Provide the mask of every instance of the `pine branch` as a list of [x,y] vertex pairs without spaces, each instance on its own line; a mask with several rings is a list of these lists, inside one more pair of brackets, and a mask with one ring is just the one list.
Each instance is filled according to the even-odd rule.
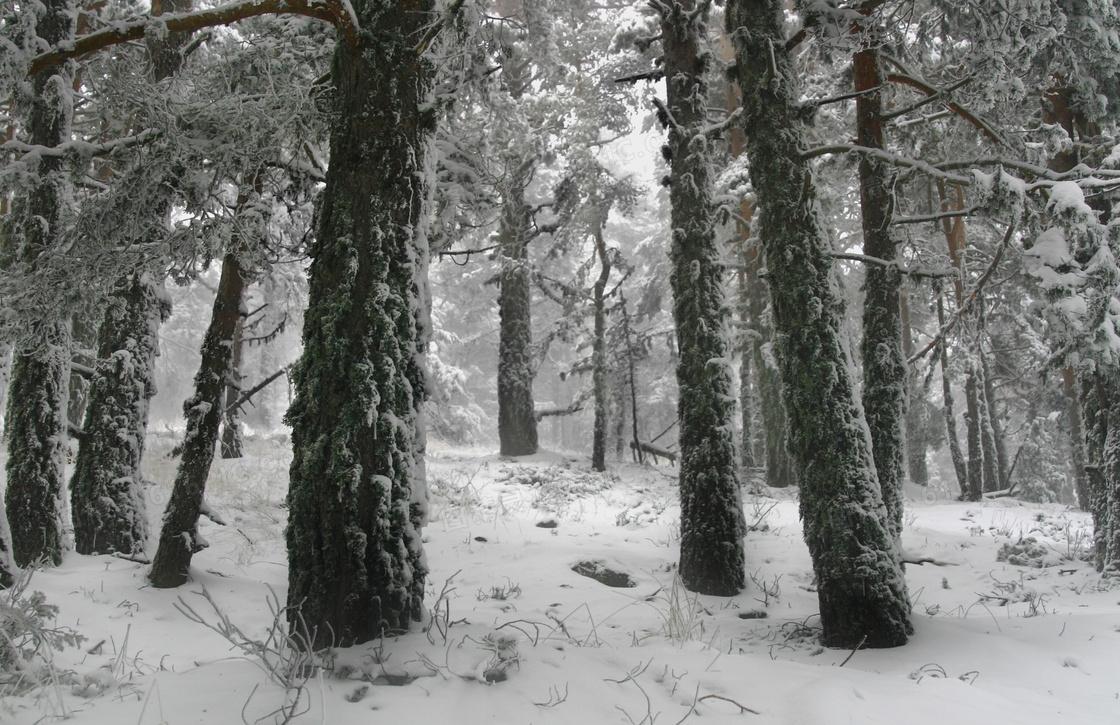
[[249,401],[254,395],[262,390],[278,378],[288,373],[291,366],[287,366],[277,371],[249,390],[244,392],[232,403],[226,406],[226,413],[228,414],[239,408],[245,403]]
[[879,149],[853,144],[834,144],[813,148],[802,153],[802,158],[806,160],[829,154],[858,153],[878,158],[896,166],[917,170],[935,178],[941,178],[952,183],[969,186],[975,182],[973,178],[951,174],[937,165]]
[[833,258],[860,262],[877,266],[896,269],[899,273],[910,276],[922,278],[935,278],[950,277],[957,274],[957,270],[953,269],[939,270],[929,270],[918,268],[909,269],[903,267],[896,261],[890,261],[871,256],[853,253],[832,253]]
[[181,32],[190,33],[207,28],[227,25],[252,17],[274,14],[292,14],[315,18],[335,25],[351,47],[358,47],[360,26],[348,0],[244,0],[215,8],[190,12],[147,16],[129,21],[115,22],[96,32],[80,36],[53,49],[32,58],[27,75],[33,75],[58,65],[70,59],[77,58],[109,47],[144,38],[149,31],[162,26],[169,33]]
[[971,306],[992,276],[1013,236],[1016,229],[1016,225],[1011,223],[991,262],[972,291],[957,310],[949,321],[943,325],[936,336],[923,348],[908,359],[907,364],[913,364],[922,358],[943,341],[945,335],[956,325]]
[[897,217],[892,220],[892,224],[918,224],[928,222],[935,222],[946,218],[963,217],[969,216],[979,210],[980,206],[972,206],[967,209],[959,210],[953,210],[935,214],[916,216],[911,216]]

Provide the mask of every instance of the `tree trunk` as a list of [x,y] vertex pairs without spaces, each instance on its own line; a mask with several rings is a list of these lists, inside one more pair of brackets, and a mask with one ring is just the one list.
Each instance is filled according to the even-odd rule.
[[964,491],[964,498],[969,501],[977,502],[982,500],[984,489],[984,458],[981,437],[979,392],[977,386],[977,377],[970,360],[965,382],[967,446],[968,455],[967,474],[967,487]]
[[594,411],[592,458],[591,466],[594,471],[606,471],[607,426],[608,422],[608,366],[606,344],[606,287],[611,271],[611,265],[607,248],[602,232],[604,219],[598,221],[593,233],[601,268],[600,275],[593,286],[594,327],[593,350],[593,377]]
[[174,588],[188,581],[191,557],[208,545],[198,532],[198,519],[205,512],[204,492],[213,459],[223,412],[223,395],[231,368],[233,334],[240,316],[240,304],[246,273],[239,255],[244,252],[244,248],[229,252],[225,256],[211,320],[202,344],[200,369],[195,378],[195,395],[184,403],[186,431],[182,455],[170,497],[165,511],[157,550],[148,578],[156,588]]
[[431,65],[415,53],[416,38],[436,20],[431,0],[402,5],[384,0],[353,2],[363,32],[357,48],[339,40],[332,68],[334,92],[330,157],[317,234],[311,253],[309,303],[304,326],[304,353],[293,374],[297,396],[288,414],[294,451],[288,496],[289,626],[298,632],[306,622],[310,647],[345,646],[378,638],[388,631],[405,628],[422,613],[426,567],[419,533],[426,515],[422,405],[426,395],[422,362],[427,302],[426,204],[429,197],[430,142],[434,127]]
[[[65,545],[64,459],[66,451],[67,398],[70,364],[69,326],[51,310],[41,310],[14,354],[6,420],[8,437],[6,508],[11,526],[12,553],[15,564],[22,567],[38,561],[58,565]],[[6,240],[14,263],[34,274],[39,258],[57,242],[68,211],[70,180],[65,159],[45,157],[39,160],[37,180],[20,202],[15,239]],[[70,139],[72,111],[72,74],[69,66],[60,66],[30,76],[31,105],[26,127],[31,145],[55,147]],[[37,13],[35,33],[42,43],[53,48],[72,37],[74,10],[69,0],[45,0],[27,11]]]
[[532,345],[531,302],[531,277],[528,256],[528,240],[531,230],[530,210],[525,200],[525,188],[531,178],[535,161],[519,159],[508,167],[502,217],[499,232],[499,249],[501,258],[499,306],[500,328],[498,377],[498,421],[501,456],[518,456],[535,454],[538,448],[537,424],[533,393],[533,382],[535,375]]
[[136,273],[125,286],[119,286],[110,296],[98,335],[97,375],[90,383],[89,399],[73,475],[70,481],[71,502],[76,550],[83,554],[119,552],[130,555],[142,555],[147,543],[148,527],[140,467],[143,452],[150,399],[155,395],[154,367],[159,348],[158,329],[171,313],[169,297],[145,274]]
[[[967,497],[969,489],[969,477],[968,468],[960,445],[955,414],[950,378],[948,368],[949,364],[946,340],[944,336],[938,346],[940,350],[939,354],[942,380],[943,409],[946,428],[947,440],[959,489],[962,497]],[[939,292],[937,301],[939,329],[943,329],[945,325],[944,301],[942,296]]]
[[[912,483],[924,487],[929,485],[929,473],[926,458],[928,446],[926,408],[926,402],[915,369],[908,367],[907,392],[909,399],[905,423],[906,431],[906,456],[908,473]],[[905,359],[909,359],[914,353],[908,298],[905,294],[901,294],[899,299],[902,322],[903,352]]]
[[[170,314],[170,302],[159,281],[137,271],[120,279],[107,302],[96,337],[98,375],[89,385],[88,402],[78,454],[70,486],[76,551],[85,554],[105,553],[144,554],[148,535],[147,507],[143,498],[140,466],[146,434],[149,400],[155,395],[154,370],[159,326]],[[180,50],[190,37],[186,33],[172,33],[158,41],[148,41],[151,81],[157,82],[175,74],[181,64]],[[168,168],[153,199],[152,218],[157,224],[165,224],[173,204],[170,190],[181,174]],[[152,10],[154,15],[190,9],[189,0],[154,0]]]
[[706,134],[708,89],[705,75],[710,55],[700,47],[707,30],[707,9],[698,10],[694,0],[672,0],[660,6],[667,94],[663,117],[668,126],[669,181],[672,237],[670,253],[675,325],[680,355],[677,366],[680,461],[681,539],[679,573],[687,590],[723,596],[736,595],[746,583],[743,538],[745,532],[733,430],[734,402],[726,328],[728,315],[722,284],[724,269],[715,235],[709,145]]
[[1089,476],[1086,470],[1087,465],[1084,433],[1082,423],[1082,413],[1077,390],[1075,373],[1072,365],[1067,365],[1063,370],[1063,388],[1068,401],[1068,408],[1070,443],[1070,456],[1071,474],[1074,481],[1078,508],[1087,512],[1091,511],[1091,494]]
[[759,235],[767,260],[782,260],[768,267],[777,342],[776,349],[790,424],[790,445],[801,487],[800,511],[816,577],[824,645],[831,647],[889,647],[904,644],[912,631],[906,583],[886,520],[887,515],[874,469],[870,440],[850,376],[850,364],[840,329],[842,307],[831,282],[832,256],[828,238],[818,214],[811,167],[801,154],[805,144],[805,115],[798,103],[795,72],[785,44],[782,0],[732,0],[728,5],[728,29],[736,48],[737,74],[742,93],[750,173],[760,212]]
[[[223,408],[223,416],[221,442],[221,459],[239,459],[245,454],[241,428],[241,411],[239,406],[235,405],[241,395],[243,376],[241,372],[243,361],[243,347],[244,317],[239,316],[235,325],[231,346],[231,355],[230,372],[227,378]],[[244,288],[241,295],[244,297]]]
[[[903,520],[903,501],[904,423],[907,405],[907,370],[902,348],[902,321],[899,301],[902,275],[896,266],[865,265],[862,353],[863,373],[862,401],[871,435],[874,461],[887,514],[888,530],[900,549]],[[897,241],[891,227],[893,211],[893,177],[888,163],[867,154],[860,154],[859,169],[864,254],[890,262],[897,260]],[[853,56],[855,91],[864,93],[856,99],[857,132],[858,144],[869,148],[884,149],[881,94],[875,89],[883,85],[873,37],[864,39],[865,47]],[[871,33],[864,22],[853,24],[858,32]]]

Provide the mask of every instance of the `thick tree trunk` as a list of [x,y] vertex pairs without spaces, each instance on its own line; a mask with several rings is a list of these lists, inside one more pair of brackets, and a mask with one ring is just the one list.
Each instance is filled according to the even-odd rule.
[[[65,545],[64,458],[66,447],[67,399],[70,364],[69,324],[58,319],[54,310],[44,310],[14,354],[6,420],[8,440],[6,507],[11,527],[12,553],[15,564],[22,567],[37,561],[58,565]],[[62,158],[43,157],[39,162],[37,181],[21,200],[15,238],[7,240],[14,263],[33,273],[39,257],[54,245],[64,225],[70,194],[68,173]],[[27,126],[30,144],[56,147],[70,138],[72,111],[72,68],[63,66],[31,75],[31,106]],[[69,0],[46,0],[29,11],[37,14],[35,33],[41,42],[53,47],[71,38],[73,31],[73,8]]]
[[[907,370],[902,348],[902,324],[900,303],[901,273],[895,266],[866,265],[865,273],[862,344],[863,372],[862,401],[871,435],[875,465],[886,510],[888,527],[897,547],[901,547],[903,504],[904,423],[907,405]],[[893,211],[893,177],[888,163],[861,153],[859,169],[864,254],[890,262],[897,260],[897,241],[891,227]],[[864,93],[856,99],[858,144],[869,148],[884,149],[881,94],[875,90],[882,85],[877,51],[871,44],[874,38],[864,38],[865,47],[855,54],[853,61],[855,90]],[[862,27],[857,30],[868,34],[868,28]]]
[[[144,554],[148,535],[147,508],[142,496],[140,466],[145,441],[149,401],[155,394],[154,369],[158,348],[158,328],[170,313],[170,303],[159,281],[140,271],[120,278],[105,307],[96,337],[98,361],[94,364],[99,375],[89,385],[88,406],[82,427],[87,437],[81,440],[70,487],[76,551],[84,554],[107,553]],[[155,83],[176,73],[181,63],[180,50],[190,37],[186,33],[173,33],[159,40],[149,40],[150,77]],[[153,198],[152,218],[157,225],[165,224],[173,204],[170,190],[180,174],[168,168]],[[189,0],[155,0],[152,5],[153,15],[190,9]]]
[[840,327],[841,305],[831,282],[832,253],[818,213],[811,167],[803,158],[805,115],[797,103],[796,74],[785,46],[782,0],[732,0],[728,6],[728,28],[736,49],[738,82],[741,86],[750,170],[761,216],[759,234],[767,260],[782,260],[768,267],[777,343],[776,348],[790,423],[790,445],[801,486],[800,509],[817,584],[824,644],[831,647],[887,647],[905,644],[911,630],[909,600],[898,554],[893,544],[875,471],[866,423],[861,418]]
[[223,411],[223,395],[231,368],[233,334],[241,313],[240,305],[246,272],[239,255],[245,250],[239,249],[225,254],[211,321],[202,343],[200,368],[195,378],[195,395],[184,403],[186,431],[182,455],[170,497],[165,511],[157,550],[148,578],[156,588],[175,588],[188,581],[191,557],[208,545],[198,532],[198,519],[205,512],[204,490],[213,460]]
[[500,324],[498,379],[498,422],[501,455],[510,456],[532,455],[539,449],[533,392],[533,382],[535,375],[532,345],[531,304],[531,273],[528,257],[528,238],[531,232],[530,210],[525,200],[525,189],[532,175],[534,161],[518,160],[509,166],[503,200],[503,211],[499,232],[499,249],[501,258],[499,306]]
[[695,0],[670,0],[660,8],[667,101],[662,113],[668,126],[669,180],[672,238],[670,254],[675,326],[680,356],[677,366],[680,461],[681,538],[679,575],[690,591],[725,596],[737,594],[745,584],[743,537],[745,532],[733,430],[734,400],[726,327],[728,315],[722,284],[724,269],[715,237],[709,143],[706,137],[708,88],[705,76],[710,55],[700,46],[707,30],[707,10],[697,11]]
[[89,399],[73,475],[70,481],[71,504],[76,550],[83,554],[118,552],[131,555],[142,555],[147,544],[148,525],[140,471],[150,400],[155,395],[154,368],[159,349],[158,328],[170,314],[170,299],[147,275],[138,273],[111,294],[99,332],[97,374],[90,384]]
[[309,304],[304,323],[304,353],[293,374],[297,396],[289,412],[294,454],[290,477],[288,529],[290,627],[297,632],[305,621],[312,648],[368,642],[421,616],[427,570],[419,533],[426,514],[422,408],[425,393],[422,360],[426,318],[427,261],[426,214],[431,136],[434,126],[430,65],[415,53],[416,38],[436,20],[430,0],[403,5],[387,0],[362,0],[353,3],[363,31],[358,48],[339,41],[332,69],[335,111],[331,128],[331,154],[318,231],[311,253]]

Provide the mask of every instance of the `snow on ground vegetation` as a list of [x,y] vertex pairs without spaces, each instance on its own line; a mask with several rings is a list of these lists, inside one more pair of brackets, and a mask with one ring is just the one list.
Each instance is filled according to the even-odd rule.
[[[297,648],[280,625],[285,597],[284,501],[290,452],[281,439],[251,441],[246,459],[214,462],[207,497],[229,525],[201,524],[210,548],[194,557],[194,582],[174,591],[147,587],[144,565],[115,557],[74,555],[0,596],[2,688],[0,720],[102,724],[291,723],[701,723],[1120,723],[1120,589],[1111,589],[1086,561],[1091,532],[1086,514],[1051,505],[1027,505],[1007,498],[970,505],[927,491],[911,491],[904,536],[909,584],[916,632],[908,646],[890,650],[836,651],[819,647],[814,582],[793,496],[780,490],[745,495],[750,585],[733,599],[691,595],[675,576],[679,519],[674,468],[624,465],[596,475],[584,459],[546,453],[513,461],[481,449],[435,449],[428,456],[432,517],[424,536],[431,571],[425,619],[410,631],[359,646],[308,655]],[[145,466],[152,522],[157,522],[174,474],[169,441],[152,438]]]

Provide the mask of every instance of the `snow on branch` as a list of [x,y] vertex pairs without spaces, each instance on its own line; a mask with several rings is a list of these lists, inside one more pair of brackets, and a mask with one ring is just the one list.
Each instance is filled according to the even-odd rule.
[[802,153],[802,158],[806,160],[829,154],[858,153],[878,158],[896,166],[917,170],[936,178],[944,179],[952,183],[970,186],[974,181],[971,177],[958,176],[930,163],[880,149],[854,144],[846,144],[842,143],[813,148]]
[[907,364],[914,364],[941,343],[944,337],[959,321],[979,295],[993,274],[999,263],[1016,230],[1016,224],[1010,224],[991,262],[971,292],[956,311],[951,319],[940,329],[935,337],[924,347],[907,360]]
[[922,268],[905,268],[899,262],[886,260],[876,257],[853,253],[832,253],[834,259],[854,261],[897,270],[899,273],[915,277],[937,278],[954,276],[958,274],[957,269],[946,269],[938,270]]
[[21,158],[0,168],[0,184],[8,177],[25,172],[42,158],[63,158],[72,155],[87,159],[109,155],[116,151],[142,145],[156,139],[162,133],[155,129],[148,129],[137,134],[101,143],[92,143],[81,140],[73,140],[54,147],[28,144],[18,140],[10,140],[0,145],[0,151],[22,154]]
[[66,61],[112,46],[140,39],[150,32],[192,32],[212,27],[227,25],[252,17],[267,15],[293,14],[315,18],[335,25],[351,47],[358,47],[359,23],[349,0],[244,0],[215,8],[183,13],[171,13],[111,23],[101,30],[75,38],[32,58],[27,75],[32,75],[56,66]]

